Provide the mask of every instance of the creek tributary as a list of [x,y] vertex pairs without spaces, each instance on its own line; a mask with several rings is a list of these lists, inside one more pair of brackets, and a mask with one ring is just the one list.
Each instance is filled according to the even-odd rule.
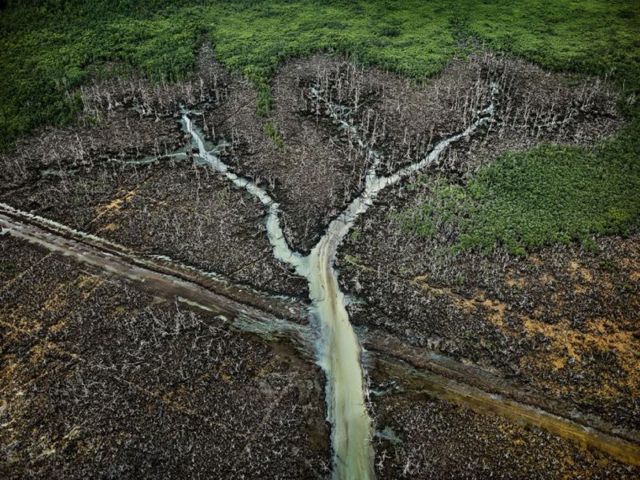
[[183,126],[191,136],[201,161],[225,176],[237,186],[245,189],[267,208],[267,233],[275,257],[291,266],[301,276],[307,279],[312,304],[311,311],[319,331],[316,353],[318,363],[326,375],[326,398],[328,419],[332,426],[333,468],[334,479],[363,479],[374,478],[372,438],[372,423],[368,413],[365,379],[361,361],[362,349],[359,340],[350,323],[345,304],[345,298],[339,287],[338,275],[333,266],[337,249],[357,218],[371,206],[379,192],[435,162],[450,145],[463,138],[471,135],[489,120],[495,108],[491,104],[480,112],[475,121],[462,132],[455,134],[436,143],[428,155],[419,161],[403,168],[389,176],[378,176],[376,172],[377,161],[373,162],[366,174],[365,188],[329,225],[325,233],[307,256],[290,249],[280,225],[279,204],[264,190],[250,180],[233,173],[217,154],[215,150],[207,150],[203,133],[194,126],[187,111],[182,116]]

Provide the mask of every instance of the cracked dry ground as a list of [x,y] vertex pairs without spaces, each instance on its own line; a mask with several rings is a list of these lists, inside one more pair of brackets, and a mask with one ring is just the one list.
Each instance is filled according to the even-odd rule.
[[[176,120],[180,104],[203,113],[194,119],[214,143],[224,139],[231,144],[221,154],[228,165],[266,186],[281,205],[285,233],[291,246],[307,252],[329,222],[362,188],[371,146],[384,155],[380,170],[388,173],[423,156],[435,141],[462,130],[489,97],[491,79],[502,87],[495,120],[487,130],[453,148],[439,165],[445,175],[470,171],[504,151],[527,148],[541,141],[578,144],[596,141],[619,128],[614,94],[597,81],[547,73],[520,60],[484,55],[454,62],[440,75],[421,86],[377,69],[362,70],[341,59],[317,55],[285,64],[272,81],[273,109],[268,120],[255,115],[257,94],[249,83],[224,71],[204,46],[195,78],[180,85],[154,87],[140,78],[92,85],[84,90],[86,126],[50,130],[22,142],[16,152],[5,156],[0,201],[124,245],[142,255],[160,255],[258,289],[306,300],[306,284],[272,256],[259,203],[194,161],[163,156],[189,143]],[[2,240],[2,428],[0,446],[9,478],[163,477],[317,478],[329,476],[330,448],[320,371],[283,341],[269,342],[229,330],[221,319],[152,297],[121,280],[5,236]],[[575,248],[548,248],[523,260],[503,256],[465,258],[444,270],[427,242],[403,235],[390,214],[429,196],[428,185],[407,190],[405,184],[383,194],[339,252],[338,266],[344,289],[359,301],[350,305],[351,321],[369,335],[381,330],[419,351],[436,351],[476,366],[546,399],[563,402],[625,430],[637,431],[638,346],[637,238],[600,240],[604,254],[592,255]],[[496,478],[633,478],[639,472],[599,452],[530,426],[438,399],[372,361],[366,366],[374,389],[386,393],[370,397],[375,427],[376,471],[380,478],[481,478],[490,472]],[[325,108],[308,94],[311,86],[322,90],[363,134],[363,145],[331,121]],[[159,157],[149,165],[129,162],[149,156]],[[462,284],[439,272],[463,274]]]

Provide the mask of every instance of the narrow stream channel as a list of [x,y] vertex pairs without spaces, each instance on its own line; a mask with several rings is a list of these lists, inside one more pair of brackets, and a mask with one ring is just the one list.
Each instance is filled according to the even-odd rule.
[[[354,135],[360,147],[368,149],[370,164],[365,177],[365,188],[329,225],[325,233],[307,256],[291,249],[281,228],[279,204],[264,190],[248,179],[237,175],[218,156],[221,144],[208,151],[203,133],[194,126],[189,116],[196,113],[183,112],[182,123],[198,150],[198,161],[209,166],[258,199],[267,209],[267,234],[275,257],[293,267],[297,274],[307,279],[315,326],[297,325],[228,299],[195,283],[163,273],[163,269],[129,254],[124,247],[95,236],[74,230],[61,224],[0,203],[0,233],[5,230],[15,236],[144,284],[167,297],[224,316],[234,317],[232,325],[239,330],[253,332],[266,338],[284,333],[298,338],[306,353],[312,350],[311,341],[315,341],[315,359],[325,373],[327,414],[332,427],[333,475],[335,479],[371,479],[375,477],[373,464],[372,423],[367,407],[367,388],[361,360],[363,350],[348,317],[344,295],[339,286],[338,273],[334,268],[337,250],[359,216],[367,211],[381,191],[433,163],[454,143],[473,134],[494,116],[494,102],[477,112],[476,119],[468,128],[437,143],[428,155],[388,176],[376,175],[382,155],[368,147],[355,127],[340,116],[344,108],[330,104],[321,97],[321,91],[312,88],[311,95],[327,104],[334,122]],[[639,445],[608,428],[599,431],[572,415],[561,417],[516,399],[495,394],[492,384],[478,388],[472,383],[452,380],[449,376],[421,370],[398,360],[398,350],[390,349],[395,357],[387,359],[385,349],[378,350],[378,361],[391,377],[408,379],[416,390],[444,400],[464,405],[482,413],[494,414],[543,428],[559,436],[598,448],[624,463],[639,465]],[[157,157],[151,157],[127,163],[145,164],[157,161]],[[188,154],[182,151],[167,156],[188,158]],[[43,172],[44,176],[58,173],[52,170]],[[498,89],[492,84],[492,98]],[[46,226],[44,230],[31,224]]]
[[317,361],[326,375],[326,396],[328,419],[332,425],[333,469],[334,478],[341,479],[365,480],[374,478],[372,438],[372,424],[365,401],[367,394],[361,360],[362,348],[349,320],[344,296],[339,287],[337,272],[333,267],[338,247],[358,217],[370,207],[379,192],[431,164],[453,143],[472,134],[490,119],[494,111],[493,102],[479,113],[477,119],[464,131],[439,141],[425,158],[400,170],[394,174],[386,177],[378,176],[375,171],[380,158],[377,154],[366,175],[366,185],[364,191],[350,203],[344,211],[331,222],[327,230],[308,256],[304,256],[289,247],[280,225],[279,206],[266,191],[248,179],[237,175],[216,155],[215,150],[206,151],[204,135],[193,125],[188,112],[183,113],[182,119],[185,129],[191,136],[202,161],[260,200],[268,208],[267,227],[268,236],[276,258],[292,266],[298,274],[307,279],[312,305],[312,313],[319,327],[320,335],[317,351]]

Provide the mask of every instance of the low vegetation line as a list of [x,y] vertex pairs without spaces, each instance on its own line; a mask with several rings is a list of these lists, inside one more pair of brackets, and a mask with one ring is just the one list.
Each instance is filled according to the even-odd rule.
[[384,0],[347,2],[336,0],[319,3],[308,0],[244,1],[235,2],[183,0],[168,3],[157,0],[107,2],[60,1],[24,2],[10,0],[0,16],[0,98],[0,149],[9,148],[17,138],[44,125],[72,122],[83,105],[76,89],[90,80],[129,75],[135,70],[160,81],[176,81],[192,73],[197,45],[206,39],[211,40],[221,61],[231,70],[239,71],[252,80],[260,92],[256,109],[266,117],[271,109],[270,79],[277,66],[286,59],[321,50],[351,54],[357,61],[396,71],[420,80],[439,72],[453,56],[470,52],[474,40],[497,50],[506,50],[549,68],[611,76],[630,93],[638,92],[640,73],[637,36],[639,13],[634,1],[611,2],[599,0],[581,2],[528,0],[449,2],[445,0],[391,2]]

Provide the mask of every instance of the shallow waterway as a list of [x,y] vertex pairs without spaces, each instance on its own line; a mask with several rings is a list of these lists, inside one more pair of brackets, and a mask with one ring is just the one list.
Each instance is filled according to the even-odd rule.
[[289,265],[308,282],[313,315],[320,334],[317,344],[317,362],[324,371],[326,378],[326,398],[328,419],[332,425],[333,471],[334,479],[367,479],[374,478],[372,438],[372,422],[368,412],[366,399],[368,395],[361,359],[362,348],[349,320],[344,296],[339,287],[337,271],[333,267],[338,247],[358,217],[370,207],[379,192],[435,162],[451,144],[472,134],[489,120],[495,108],[490,104],[465,131],[451,136],[438,142],[427,156],[389,176],[379,176],[375,173],[381,156],[370,151],[371,165],[366,175],[366,184],[363,192],[352,201],[342,213],[331,222],[325,233],[309,254],[304,256],[290,248],[280,225],[279,204],[264,190],[248,179],[233,173],[219,157],[216,149],[208,150],[203,133],[194,126],[187,111],[183,113],[182,119],[185,130],[190,134],[197,149],[200,160],[258,199],[267,209],[267,232],[275,257]]

